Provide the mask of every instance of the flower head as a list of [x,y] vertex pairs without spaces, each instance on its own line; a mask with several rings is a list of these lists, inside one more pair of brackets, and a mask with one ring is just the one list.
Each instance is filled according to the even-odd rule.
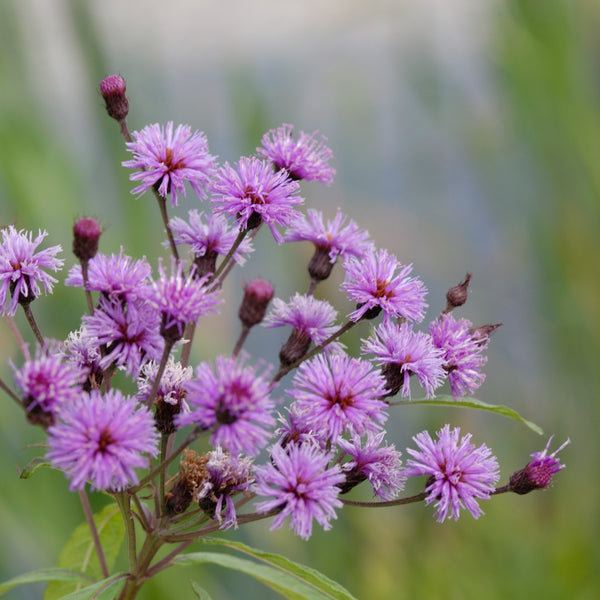
[[375,494],[385,501],[393,500],[403,488],[406,477],[402,471],[401,466],[402,462],[400,458],[401,454],[393,445],[386,445],[382,444],[385,431],[374,434],[368,433],[365,442],[362,446],[360,436],[353,436],[351,440],[339,439],[337,445],[352,458],[342,465],[342,470],[346,475],[346,485],[341,489],[343,493],[365,480],[369,481]]
[[272,416],[274,404],[269,395],[269,385],[266,379],[256,373],[252,367],[244,366],[242,360],[221,356],[216,359],[215,369],[208,363],[202,363],[196,368],[195,378],[184,385],[188,393],[187,400],[191,411],[176,416],[176,423],[179,428],[194,423],[205,429],[214,429],[211,439],[213,446],[221,446],[233,454],[245,453],[250,456],[256,455],[267,442],[270,436],[269,428],[273,426],[275,422]]
[[257,153],[272,161],[276,169],[285,169],[293,179],[304,179],[308,181],[316,180],[329,185],[332,181],[336,171],[327,163],[333,156],[331,149],[326,146],[326,138],[322,135],[320,141],[316,139],[318,132],[307,134],[301,131],[297,141],[292,138],[293,125],[283,124],[282,126],[265,134],[262,139],[262,147],[257,148]]
[[426,292],[425,286],[419,279],[409,277],[413,265],[404,266],[400,265],[395,256],[382,249],[376,251],[369,252],[361,259],[350,257],[344,262],[346,277],[342,285],[350,300],[355,301],[358,305],[356,310],[349,315],[350,320],[357,321],[363,317],[368,318],[373,318],[383,311],[386,319],[393,317],[402,317],[410,321],[422,321],[427,305],[424,300]]
[[161,260],[159,264],[159,279],[153,282],[146,292],[146,299],[161,312],[163,320],[161,330],[162,334],[180,339],[183,334],[184,324],[194,322],[201,316],[211,313],[217,312],[216,306],[220,303],[217,292],[208,291],[205,284],[209,276],[198,279],[193,276],[193,272],[185,277],[182,263],[171,259],[171,275],[165,272]]
[[[122,247],[120,253],[108,256],[101,253],[96,254],[88,263],[88,276],[87,289],[101,292],[110,297],[128,301],[143,297],[144,290],[150,279],[152,268],[145,258],[135,259],[123,253]],[[84,283],[80,265],[74,265],[70,271],[64,285],[82,287]]]
[[17,231],[14,226],[10,226],[1,230],[2,238],[0,245],[0,315],[14,316],[16,312],[18,303],[29,303],[41,294],[42,287],[45,293],[51,293],[53,286],[57,279],[48,274],[44,269],[49,269],[55,272],[62,268],[64,260],[55,257],[62,249],[60,245],[53,246],[37,252],[36,250],[48,233],[39,231],[37,237],[33,240],[33,234],[24,230]]
[[113,389],[104,395],[95,390],[63,405],[59,414],[59,422],[48,429],[49,450],[47,456],[54,467],[63,470],[70,481],[70,490],[83,489],[88,479],[95,490],[121,490],[138,482],[134,468],[146,467],[147,461],[146,454],[154,456],[158,453],[158,435],[155,429],[152,415],[145,407],[141,407],[135,398],[125,396],[119,391]]
[[476,500],[489,498],[499,477],[499,468],[496,458],[491,454],[491,450],[484,444],[477,448],[470,442],[471,434],[467,434],[459,440],[460,428],[456,428],[451,431],[449,425],[445,425],[437,434],[439,439],[435,442],[425,430],[412,438],[419,448],[417,451],[409,448],[407,452],[414,458],[407,460],[404,474],[408,476],[429,475],[425,490],[428,494],[425,500],[426,505],[435,502],[437,521],[442,523],[447,517],[457,520],[461,509],[468,509],[475,519],[484,514]]
[[345,478],[338,465],[327,467],[333,455],[322,452],[317,446],[309,444],[298,445],[291,443],[285,449],[280,446],[274,446],[271,450],[271,463],[255,468],[256,484],[254,490],[258,495],[270,498],[256,504],[256,508],[259,513],[265,513],[273,509],[282,509],[274,518],[271,530],[281,527],[286,517],[291,516],[290,526],[302,539],[308,539],[312,532],[312,522],[314,518],[326,530],[331,528],[330,520],[336,518],[335,509],[343,506],[338,497],[340,490],[339,486]]
[[536,489],[542,489],[548,487],[552,480],[553,475],[565,467],[555,455],[571,442],[569,438],[558,448],[553,453],[548,454],[549,448],[554,436],[550,436],[547,444],[543,451],[530,454],[534,460],[530,461],[522,470],[518,471],[511,476],[509,484],[511,491],[521,495],[526,494]]
[[470,329],[472,324],[466,319],[455,320],[451,314],[446,314],[430,324],[429,329],[433,344],[443,352],[443,367],[447,371],[453,397],[457,399],[471,393],[479,387],[485,379],[485,375],[481,370],[487,361],[487,357],[482,354],[488,343],[488,336],[478,337],[472,334]]
[[35,357],[26,361],[20,369],[11,364],[15,381],[28,413],[28,418],[31,422],[46,426],[54,423],[58,412],[63,404],[71,402],[82,394],[82,384],[86,377],[85,371],[71,363],[67,362],[59,353],[52,353],[48,347],[37,347]]
[[295,399],[294,406],[304,420],[305,427],[312,429],[317,437],[335,441],[345,432],[364,434],[368,431],[377,431],[387,418],[386,410],[387,406],[380,398],[385,395],[385,381],[371,366],[369,362],[342,354],[335,354],[328,356],[318,355],[309,361],[301,364],[293,380],[291,389],[287,392]]
[[126,167],[139,170],[129,176],[131,181],[142,181],[131,193],[141,195],[153,186],[164,199],[171,193],[171,206],[177,206],[179,193],[186,197],[185,182],[189,182],[195,193],[202,199],[206,195],[203,187],[208,184],[215,168],[215,158],[209,154],[207,141],[204,133],[196,131],[192,134],[189,125],[179,125],[173,132],[173,122],[168,122],[166,126],[155,123],[132,133],[134,141],[126,144],[127,148],[133,155],[133,159],[121,163]]
[[290,179],[286,171],[282,170],[274,173],[269,163],[253,157],[242,157],[234,169],[227,163],[219,169],[212,185],[214,196],[212,200],[215,213],[228,215],[234,218],[241,229],[254,229],[264,221],[271,231],[275,240],[280,244],[283,239],[276,226],[289,226],[299,214],[293,207],[302,203],[304,199],[296,195],[299,189],[298,183]]
[[363,341],[362,352],[375,354],[378,362],[383,365],[383,372],[392,396],[401,389],[403,396],[410,397],[410,381],[411,375],[415,375],[425,390],[427,397],[434,396],[434,390],[442,384],[445,378],[445,372],[442,366],[442,351],[434,346],[430,335],[420,332],[414,332],[412,324],[406,322],[399,325],[391,321],[384,322],[374,329],[371,336]]
[[91,387],[93,382],[99,386],[103,377],[103,369],[100,364],[102,359],[99,342],[94,338],[84,333],[82,329],[70,332],[61,349],[68,362],[85,372],[87,381],[84,384],[84,390],[88,392]]

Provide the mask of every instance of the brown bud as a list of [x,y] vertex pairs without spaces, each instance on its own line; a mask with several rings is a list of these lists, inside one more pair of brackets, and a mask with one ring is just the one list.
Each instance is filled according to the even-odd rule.
[[104,78],[100,84],[100,92],[105,101],[107,113],[117,121],[121,121],[126,118],[129,110],[129,105],[128,100],[125,94],[126,86],[124,79],[119,75],[111,75]]
[[98,244],[100,236],[102,232],[99,224],[95,219],[89,218],[81,218],[73,225],[73,254],[81,261],[86,262],[95,256],[98,250]]
[[274,294],[274,290],[272,286],[269,282],[262,280],[254,280],[246,285],[244,291],[244,296],[238,312],[239,318],[245,327],[251,327],[261,322],[264,318],[268,305]]
[[465,279],[459,284],[450,288],[446,295],[447,304],[444,313],[447,313],[453,310],[453,308],[461,306],[466,302],[468,295],[468,286],[472,277],[470,273],[467,273]]
[[335,263],[331,261],[329,254],[329,248],[317,246],[315,251],[309,263],[308,268],[309,273],[312,279],[316,281],[321,281],[329,277]]

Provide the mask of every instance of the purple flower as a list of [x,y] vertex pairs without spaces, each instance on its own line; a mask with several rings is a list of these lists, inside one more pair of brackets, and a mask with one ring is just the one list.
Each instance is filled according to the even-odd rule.
[[160,315],[156,309],[145,302],[139,300],[128,302],[125,306],[120,300],[114,301],[104,297],[99,300],[99,305],[91,316],[87,315],[83,316],[83,335],[93,338],[97,344],[105,348],[105,354],[100,362],[100,366],[104,371],[112,365],[123,367],[128,375],[137,377],[141,365],[148,360],[160,360],[164,346],[164,341],[159,332],[160,326]]
[[[238,231],[230,227],[226,218],[222,215],[211,214],[205,223],[202,213],[192,209],[188,214],[188,221],[177,217],[173,218],[168,222],[176,244],[189,244],[191,250],[196,257],[206,257],[220,255],[225,256],[230,250],[238,235]],[[232,257],[238,264],[242,265],[247,261],[245,256],[254,250],[250,238],[245,238],[234,253]]]
[[401,468],[401,453],[395,449],[394,445],[382,445],[385,431],[374,435],[369,433],[362,447],[360,436],[353,436],[352,440],[338,439],[338,446],[353,459],[342,465],[342,469],[346,476],[346,483],[342,490],[342,494],[365,480],[369,481],[375,494],[385,501],[393,500],[403,488],[406,477]]
[[188,393],[187,399],[191,411],[176,416],[176,424],[179,428],[193,423],[205,429],[214,429],[211,439],[212,446],[221,446],[233,454],[244,453],[254,457],[270,438],[270,429],[275,422],[272,416],[274,404],[269,395],[269,383],[252,368],[233,358],[221,356],[216,358],[216,367],[214,371],[209,363],[202,363],[196,368],[195,378],[185,385]]
[[[253,481],[251,473],[252,463],[251,459],[241,456],[235,457],[218,447],[214,451],[208,452],[208,460],[206,464],[207,476],[204,480],[198,494],[200,507],[210,514],[221,524],[219,529],[238,528],[237,519],[233,496],[248,489]],[[222,511],[225,511],[225,518],[223,519]]]
[[434,396],[434,390],[442,384],[445,378],[445,372],[442,366],[442,351],[434,346],[430,335],[420,332],[414,332],[411,324],[405,322],[400,325],[388,320],[374,329],[371,336],[363,341],[362,352],[374,354],[377,358],[378,362],[383,365],[383,373],[386,378],[391,395],[395,395],[402,387],[402,395],[411,398],[410,379],[411,375],[415,375],[425,390],[428,398]]
[[[62,249],[60,245],[50,247],[36,253],[36,249],[47,235],[46,231],[40,231],[34,241],[32,232],[18,231],[11,225],[1,230],[2,238],[0,245],[0,314],[11,316],[15,315],[19,302],[30,302],[40,295],[43,287],[45,293],[52,293],[53,284],[58,281],[43,269],[50,269],[55,272],[61,269],[65,260],[55,258]],[[9,297],[11,302],[6,307]]]
[[369,362],[342,354],[326,356],[320,355],[301,365],[293,380],[292,387],[288,392],[295,400],[294,407],[303,418],[305,427],[311,429],[317,437],[335,441],[346,431],[362,435],[369,431],[378,430],[387,418],[386,410],[387,404],[379,399],[386,393],[384,378],[371,367]]
[[37,347],[35,357],[26,361],[20,369],[11,364],[15,381],[20,394],[23,399],[28,415],[28,419],[33,423],[47,426],[54,423],[58,412],[63,404],[71,402],[82,394],[82,384],[86,377],[85,371],[68,362],[58,353],[52,353],[48,347]]
[[369,235],[367,231],[359,228],[357,224],[352,220],[347,221],[347,217],[338,209],[335,217],[325,224],[322,212],[312,209],[307,209],[307,215],[297,219],[285,233],[285,242],[298,241],[311,241],[320,252],[327,255],[329,262],[333,264],[338,257],[354,256],[360,258],[371,249],[373,243],[369,241]]
[[153,282],[150,288],[146,292],[146,299],[161,312],[163,319],[161,330],[162,334],[180,339],[183,334],[183,328],[186,323],[194,322],[201,316],[217,312],[216,305],[220,303],[217,292],[209,292],[205,285],[209,276],[198,279],[193,276],[193,271],[185,277],[182,263],[171,259],[171,275],[166,273],[159,258],[159,279]]
[[[157,396],[163,401],[172,405],[177,405],[182,403],[187,393],[185,389],[185,384],[193,378],[193,367],[185,367],[179,362],[175,362],[174,358],[170,356],[159,383],[157,391]],[[137,398],[142,402],[148,399],[152,388],[154,384],[159,365],[157,361],[149,361],[142,366],[141,371],[141,375],[138,380],[138,391]]]
[[289,407],[286,407],[287,419],[283,415],[279,414],[278,421],[281,426],[276,429],[274,433],[275,437],[279,436],[277,444],[285,448],[290,442],[299,445],[307,443],[318,445],[324,451],[326,446],[326,441],[318,438],[314,435],[313,431],[306,422],[306,414],[308,410],[303,412],[299,410],[297,404],[293,404]]
[[472,324],[466,319],[455,320],[451,314],[446,314],[430,324],[429,329],[434,345],[443,351],[443,367],[447,371],[453,397],[457,399],[471,393],[479,387],[485,379],[485,375],[481,370],[488,360],[483,353],[487,346],[489,337],[477,337],[471,333],[470,328]]
[[521,495],[526,494],[536,489],[542,489],[547,487],[551,483],[553,475],[565,467],[555,455],[571,442],[569,438],[557,449],[553,453],[548,454],[549,448],[554,436],[550,436],[547,444],[544,450],[540,452],[536,452],[531,454],[534,460],[530,461],[522,470],[518,471],[511,476],[509,486],[511,491]]
[[[88,289],[92,291],[99,291],[110,297],[128,301],[142,297],[145,288],[150,279],[152,269],[145,257],[141,259],[135,259],[123,253],[123,247],[118,255],[113,254],[109,256],[99,253],[88,262]],[[64,285],[82,287],[84,284],[80,265],[74,265],[70,271]]]
[[478,449],[470,443],[471,434],[467,434],[459,440],[460,428],[456,428],[451,431],[449,425],[445,425],[437,434],[439,440],[433,441],[428,432],[424,431],[412,438],[420,450],[406,449],[413,458],[408,460],[404,474],[408,476],[429,475],[425,490],[428,494],[425,500],[426,505],[435,502],[437,521],[442,523],[447,517],[457,520],[461,509],[468,509],[475,519],[484,514],[475,499],[489,499],[499,476],[499,468],[496,458],[491,454],[491,450],[483,444]]
[[315,139],[318,133],[316,131],[309,135],[301,131],[297,142],[292,139],[293,126],[288,124],[284,125],[265,134],[262,139],[262,147],[257,148],[257,153],[272,161],[277,170],[285,169],[293,179],[304,179],[308,181],[316,180],[329,185],[332,181],[336,171],[327,163],[332,157],[332,151],[325,145],[326,139],[323,135],[319,142]]
[[99,345],[97,339],[85,334],[81,329],[76,331],[70,332],[62,347],[62,353],[69,363],[85,372],[87,380],[84,385],[84,390],[88,391],[95,383],[99,388],[103,375],[103,370],[100,364],[102,358]]
[[289,444],[285,449],[279,446],[271,447],[271,463],[255,468],[256,484],[254,490],[258,495],[271,498],[256,504],[257,513],[265,513],[275,509],[281,509],[274,519],[271,530],[281,527],[287,516],[291,516],[290,526],[296,534],[307,540],[312,532],[312,523],[313,517],[326,530],[331,528],[330,520],[336,518],[335,509],[343,506],[338,497],[340,490],[339,485],[343,483],[345,478],[337,464],[328,469],[328,464],[332,456],[321,451],[318,447],[308,444],[299,445]]
[[263,220],[270,229],[277,243],[281,243],[283,239],[276,226],[288,227],[299,214],[293,207],[302,203],[304,199],[296,195],[299,189],[298,183],[290,179],[286,171],[282,170],[274,173],[269,163],[253,157],[242,157],[236,165],[235,169],[228,164],[218,170],[212,189],[215,195],[212,199],[215,213],[228,215],[235,218],[241,230],[257,228]]
[[[283,347],[280,356],[283,364],[291,364],[304,355],[312,342],[316,345],[321,344],[339,328],[333,325],[337,316],[337,311],[326,300],[318,300],[311,296],[301,295],[297,293],[286,303],[277,297],[273,301],[273,307],[263,322],[263,326],[272,327],[291,326],[294,331],[286,344],[290,345],[290,348]],[[333,342],[326,347],[326,352],[341,352],[345,346],[338,342]]]
[[142,181],[131,193],[141,195],[154,186],[164,199],[171,193],[171,205],[175,207],[178,203],[178,193],[186,197],[185,182],[189,182],[195,193],[202,199],[206,195],[203,189],[209,182],[215,167],[215,158],[209,154],[207,141],[204,133],[196,131],[192,134],[189,125],[178,125],[173,133],[173,122],[168,122],[166,127],[157,123],[131,133],[135,141],[126,143],[127,148],[133,155],[133,159],[122,163],[126,167],[140,170],[130,175],[130,181]]
[[62,406],[59,415],[60,421],[48,429],[49,450],[47,456],[54,467],[63,470],[70,481],[70,490],[83,489],[87,480],[91,481],[92,489],[107,490],[119,490],[138,483],[134,469],[147,466],[148,462],[146,455],[156,456],[158,438],[152,414],[144,407],[140,406],[136,399],[122,395],[120,391],[114,389],[103,395],[96,389]]
[[424,300],[426,290],[423,284],[419,279],[408,276],[412,270],[412,265],[404,266],[400,265],[395,256],[389,253],[384,249],[368,253],[360,259],[351,256],[343,263],[346,270],[346,277],[341,287],[347,292],[349,299],[357,303],[357,309],[349,315],[350,320],[357,321],[363,317],[368,318],[373,318],[383,310],[386,319],[393,317],[402,317],[410,321],[422,321],[427,305]]

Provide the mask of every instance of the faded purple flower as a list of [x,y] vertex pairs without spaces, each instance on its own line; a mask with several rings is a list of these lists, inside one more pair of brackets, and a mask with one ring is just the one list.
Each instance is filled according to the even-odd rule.
[[294,208],[303,202],[303,198],[296,195],[299,189],[298,183],[290,179],[286,171],[282,170],[273,173],[270,163],[252,157],[242,157],[234,168],[227,163],[219,169],[212,185],[214,195],[212,201],[215,213],[234,217],[241,230],[254,229],[264,221],[271,231],[276,243],[281,243],[283,239],[276,226],[288,227],[299,214]]
[[400,265],[395,256],[389,253],[384,248],[379,250],[367,253],[360,259],[350,256],[344,263],[346,277],[342,285],[350,300],[357,302],[357,309],[349,315],[350,320],[357,321],[362,318],[374,318],[383,310],[386,319],[393,317],[402,317],[410,321],[422,321],[427,306],[425,302],[426,288],[419,279],[409,277],[413,265],[404,266]]
[[481,370],[487,361],[487,357],[483,355],[489,340],[488,336],[476,337],[470,330],[472,323],[466,319],[455,320],[451,314],[446,314],[430,324],[429,329],[434,345],[443,351],[443,367],[447,371],[453,397],[457,399],[471,393],[481,386],[485,379],[485,375]]
[[[144,290],[150,279],[152,269],[145,257],[141,259],[135,259],[123,253],[122,247],[120,253],[109,256],[99,253],[88,262],[88,289],[92,291],[99,291],[110,297],[128,301],[142,297]],[[70,271],[64,285],[82,287],[84,284],[80,265],[74,265]]]
[[348,491],[363,481],[368,480],[372,487],[375,495],[379,496],[382,500],[387,501],[394,499],[403,488],[406,477],[402,470],[401,453],[395,449],[394,445],[382,444],[385,432],[374,434],[368,433],[363,446],[359,436],[353,436],[351,440],[339,439],[337,443],[340,448],[353,459],[342,464],[342,470],[346,476],[346,482],[342,489],[342,493]]
[[274,432],[275,437],[279,436],[277,444],[285,448],[290,442],[299,445],[307,443],[316,444],[324,451],[326,446],[326,441],[315,437],[312,428],[307,424],[305,415],[308,410],[300,411],[297,404],[293,404],[285,409],[287,413],[287,418],[280,414],[278,418],[280,425]]
[[328,185],[332,182],[335,171],[328,163],[333,155],[331,149],[326,146],[327,139],[322,135],[320,140],[316,139],[318,132],[316,131],[309,135],[301,131],[297,141],[292,138],[293,125],[283,124],[280,128],[271,130],[262,137],[262,147],[257,148],[257,153],[272,161],[276,169],[285,169],[293,179],[312,181],[316,180]]
[[[220,524],[220,529],[238,528],[237,519],[233,496],[249,489],[253,481],[251,472],[252,466],[252,460],[247,457],[240,456],[234,457],[229,452],[225,452],[218,446],[214,451],[208,452],[208,460],[206,464],[207,475],[202,484],[198,494],[200,507],[213,516]],[[223,519],[223,510],[225,514]]]
[[445,372],[442,367],[443,361],[443,352],[434,346],[430,335],[420,332],[414,332],[412,324],[406,323],[399,325],[391,321],[383,322],[373,330],[370,338],[363,340],[362,352],[374,354],[379,364],[383,365],[382,371],[391,395],[395,395],[401,388],[402,395],[411,398],[410,383],[411,375],[415,375],[424,389],[428,398],[434,396],[434,390],[442,384],[445,378]]
[[201,198],[207,196],[203,188],[208,184],[215,168],[215,158],[209,154],[207,141],[204,133],[196,131],[192,134],[189,125],[179,125],[173,132],[173,122],[168,122],[165,127],[157,123],[147,126],[140,131],[131,133],[135,141],[126,143],[127,148],[133,155],[133,159],[121,163],[126,167],[140,170],[130,175],[130,180],[142,182],[130,192],[141,195],[153,186],[164,199],[171,193],[171,206],[178,205],[178,194],[186,197],[185,182],[189,182],[193,190]]
[[58,353],[52,353],[49,348],[37,346],[34,359],[28,359],[20,369],[11,364],[14,378],[20,395],[23,399],[29,421],[46,427],[54,423],[58,412],[63,404],[71,402],[82,394],[82,384],[86,377],[85,371],[68,362]]
[[194,322],[201,316],[217,312],[216,306],[221,302],[218,297],[219,291],[209,292],[205,285],[209,276],[198,279],[194,277],[192,272],[186,276],[183,271],[183,264],[171,258],[171,275],[166,273],[159,258],[159,279],[153,282],[146,292],[146,299],[159,310],[163,318],[161,329],[161,335],[180,339],[183,334],[185,323]]
[[302,363],[294,377],[291,388],[287,393],[295,399],[294,406],[303,419],[305,427],[313,430],[315,437],[330,439],[335,442],[345,432],[363,434],[381,429],[380,425],[387,420],[386,403],[379,399],[386,393],[385,381],[377,371],[373,370],[369,362],[343,354],[337,354],[328,356],[318,355],[309,361]]
[[118,390],[113,389],[104,395],[95,390],[61,406],[58,423],[48,429],[49,450],[47,456],[54,467],[63,470],[70,481],[70,490],[83,489],[89,479],[93,489],[106,490],[120,490],[137,483],[138,479],[134,469],[147,466],[148,462],[146,455],[156,456],[158,452],[158,435],[155,429],[153,415],[144,407],[140,406],[136,399],[125,396]]
[[60,245],[52,246],[36,253],[36,249],[47,235],[46,231],[39,231],[37,236],[34,240],[32,232],[22,230],[18,231],[11,225],[1,230],[2,238],[0,245],[0,314],[11,316],[15,315],[19,302],[28,304],[41,294],[43,287],[44,293],[51,293],[53,286],[57,279],[48,274],[44,269],[49,269],[55,272],[62,268],[64,260],[55,257],[62,249]]
[[459,440],[460,428],[456,428],[451,431],[449,425],[445,425],[437,434],[438,440],[434,441],[426,430],[412,437],[419,450],[410,449],[406,450],[413,458],[406,461],[407,468],[404,473],[407,477],[423,475],[429,475],[425,490],[428,494],[425,500],[426,505],[435,502],[437,521],[442,523],[447,517],[457,520],[461,509],[468,509],[475,519],[484,514],[478,504],[476,499],[489,499],[499,477],[499,466],[490,449],[484,444],[477,448],[470,442],[471,434],[467,434]]
[[[168,222],[176,244],[188,244],[193,254],[197,257],[212,257],[216,260],[217,255],[225,256],[230,250],[238,235],[238,231],[230,226],[226,218],[222,215],[211,214],[205,222],[202,213],[192,209],[188,214],[187,221],[178,217],[173,218]],[[243,265],[246,261],[246,255],[254,251],[250,238],[244,238],[232,257],[238,264]]]
[[[191,366],[185,367],[179,362],[175,362],[174,358],[170,356],[165,368],[157,389],[157,396],[161,398],[164,402],[174,405],[180,404],[184,399],[187,393],[184,386],[193,378],[193,369]],[[154,384],[159,365],[158,361],[150,361],[143,365],[141,369],[141,373],[137,383],[138,391],[137,398],[142,402],[148,399],[152,388]]]
[[164,341],[160,333],[160,314],[154,307],[141,300],[131,301],[124,305],[120,300],[112,301],[106,297],[102,297],[93,315],[84,315],[82,319],[83,327],[83,335],[91,337],[101,346],[105,348],[105,353],[100,362],[100,367],[105,370],[112,365],[124,368],[127,375],[137,377],[142,364],[149,360],[160,360],[164,346]]
[[62,352],[68,362],[85,372],[87,380],[84,384],[84,390],[88,391],[95,383],[99,388],[103,375],[103,370],[100,364],[102,358],[98,340],[86,334],[80,329],[69,333],[67,340],[63,343]]
[[511,491],[521,495],[526,494],[536,489],[542,489],[548,487],[552,480],[553,475],[565,467],[555,455],[571,442],[569,438],[558,448],[553,453],[548,454],[549,448],[554,436],[550,436],[547,444],[544,450],[540,452],[536,452],[531,454],[534,460],[530,461],[522,470],[518,471],[511,476],[509,485]]
[[274,403],[270,398],[269,382],[262,376],[258,375],[252,367],[243,365],[243,360],[218,356],[215,369],[208,363],[201,363],[196,369],[194,378],[184,386],[188,393],[187,400],[191,411],[176,416],[176,425],[180,428],[190,424],[198,425],[206,430],[211,429],[213,433],[210,440],[214,447],[221,446],[233,454],[244,453],[250,456],[256,455],[267,443],[271,434],[269,430],[275,423],[272,413],[274,408]]
[[281,509],[272,522],[271,530],[281,527],[286,517],[291,516],[290,526],[302,539],[308,539],[312,532],[312,522],[314,518],[326,530],[331,528],[330,520],[336,518],[335,508],[341,508],[342,504],[338,497],[340,490],[338,486],[342,484],[345,478],[338,465],[327,467],[333,455],[322,452],[317,446],[308,444],[298,445],[291,443],[285,449],[280,446],[271,447],[271,463],[255,468],[256,479],[255,494],[271,498],[256,504],[257,513],[265,513],[275,509]]

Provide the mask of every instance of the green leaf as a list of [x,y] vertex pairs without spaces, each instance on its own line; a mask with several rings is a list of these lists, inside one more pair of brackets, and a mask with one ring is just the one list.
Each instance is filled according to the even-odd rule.
[[505,406],[488,404],[474,398],[468,397],[462,398],[457,401],[451,396],[441,396],[431,400],[420,400],[402,401],[393,403],[399,405],[420,405],[443,406],[448,406],[456,408],[471,408],[489,411],[510,418],[514,419],[522,423],[539,435],[543,435],[543,430],[536,424],[523,418],[514,410]]
[[54,568],[42,568],[13,578],[0,584],[0,595],[16,586],[29,583],[52,581],[90,581],[94,579],[83,573],[66,569]]
[[45,457],[35,457],[26,465],[24,469],[19,471],[19,477],[22,479],[27,479],[33,476],[33,475],[39,468],[44,467],[51,467],[50,462],[47,461]]
[[61,597],[61,600],[113,600],[118,592],[120,592],[128,575],[127,573],[122,573],[110,577],[86,587],[73,592]]
[[180,555],[173,562],[182,565],[207,562],[212,563],[244,573],[251,576],[280,593],[285,597],[294,600],[357,600],[345,588],[312,568],[296,563],[280,555],[264,552],[247,546],[241,543],[215,539],[204,539],[203,543],[225,546],[245,553],[257,559],[261,563],[221,553],[202,552]]
[[194,581],[190,579],[190,583],[194,592],[196,596],[199,600],[212,600],[209,594],[198,584]]
[[[77,570],[89,574],[96,580],[103,578],[103,576],[88,524],[84,522],[77,527],[61,552],[58,562],[58,567]],[[94,519],[109,571],[114,565],[125,534],[123,519],[117,504],[113,502],[95,515]],[[81,587],[80,583],[57,583],[49,583],[44,596],[44,600],[57,600]]]

